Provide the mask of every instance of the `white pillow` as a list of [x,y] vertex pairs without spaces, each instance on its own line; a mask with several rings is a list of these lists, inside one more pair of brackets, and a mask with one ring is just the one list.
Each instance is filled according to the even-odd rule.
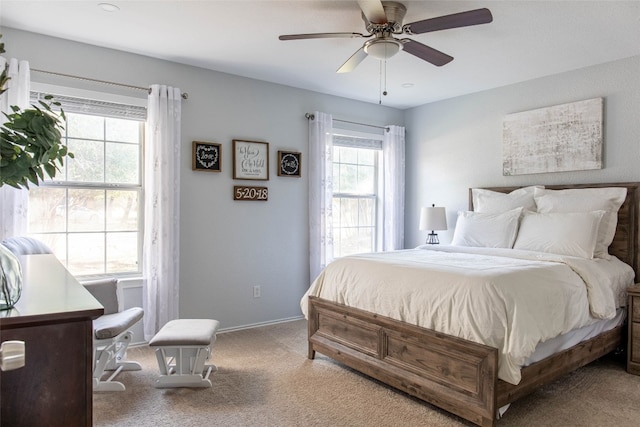
[[617,225],[617,213],[626,198],[627,189],[623,187],[609,187],[605,188],[592,188],[559,190],[535,189],[534,196],[538,210],[542,213],[559,212],[588,212],[602,210],[607,212],[600,223],[594,257],[609,259],[608,247],[613,241]]
[[518,249],[566,255],[590,259],[594,258],[594,252],[596,245],[598,228],[605,213],[604,211],[592,211],[594,212],[571,213],[543,213],[525,212],[520,224],[518,235],[513,248]]
[[521,207],[502,213],[480,213],[471,211],[459,212],[451,245],[460,246],[502,248],[512,248],[517,234],[519,219],[523,210]]
[[543,189],[543,186],[530,186],[517,189],[509,193],[503,193],[485,189],[472,189],[472,198],[473,208],[475,212],[488,213],[502,213],[514,209],[518,207],[522,207],[527,210],[536,211],[536,205],[534,199],[534,189],[537,188]]

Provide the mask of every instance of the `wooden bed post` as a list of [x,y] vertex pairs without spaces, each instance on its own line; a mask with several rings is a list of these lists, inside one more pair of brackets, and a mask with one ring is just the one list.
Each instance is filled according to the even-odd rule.
[[308,329],[308,359],[313,360],[315,357],[315,351],[312,343],[309,338],[315,333],[319,326],[318,314],[316,309],[310,301],[308,301],[308,323],[307,321]]

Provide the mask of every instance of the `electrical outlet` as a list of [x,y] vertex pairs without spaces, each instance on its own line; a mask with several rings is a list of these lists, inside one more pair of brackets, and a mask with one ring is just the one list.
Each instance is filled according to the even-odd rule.
[[254,286],[253,289],[253,297],[256,298],[260,298],[261,294],[261,287],[259,286]]

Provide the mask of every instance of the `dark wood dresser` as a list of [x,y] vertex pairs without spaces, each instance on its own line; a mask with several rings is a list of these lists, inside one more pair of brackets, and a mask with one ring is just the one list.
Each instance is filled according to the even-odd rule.
[[103,307],[66,269],[54,255],[28,255],[20,257],[24,275],[22,296],[13,309],[0,312],[0,341],[16,340],[25,341],[25,367],[0,373],[0,425],[17,427],[24,426],[92,426],[92,396],[93,335],[92,320],[103,314]]

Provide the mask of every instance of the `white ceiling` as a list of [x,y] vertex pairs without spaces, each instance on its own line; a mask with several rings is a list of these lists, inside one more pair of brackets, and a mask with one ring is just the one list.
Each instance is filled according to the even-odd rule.
[[[453,56],[455,60],[442,67],[436,67],[402,51],[387,62],[386,96],[380,96],[380,61],[369,57],[349,74],[334,73],[362,44],[366,39],[323,39],[278,41],[279,34],[326,32],[366,32],[356,1],[337,0],[259,1],[242,0],[228,1],[151,1],[105,0],[63,1],[0,0],[0,25],[144,55],[257,79],[368,102],[386,105],[403,109],[435,101],[640,54],[640,1],[401,1],[407,8],[406,23],[482,7],[489,7],[495,19],[490,24],[440,31],[410,37]],[[120,7],[117,12],[106,12],[97,6],[101,2],[109,2]],[[413,83],[411,88],[402,87],[406,83]]]

